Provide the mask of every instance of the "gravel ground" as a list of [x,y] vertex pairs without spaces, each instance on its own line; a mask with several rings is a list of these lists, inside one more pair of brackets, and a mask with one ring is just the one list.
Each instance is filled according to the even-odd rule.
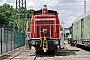
[[[69,49],[69,52],[64,54],[66,55],[64,56],[55,56],[55,60],[90,60],[90,50],[88,51],[84,50],[80,48],[70,46],[70,45],[67,44],[65,45],[68,51]],[[89,49],[90,49],[90,48],[89,47]],[[69,53],[70,52],[72,53]]]
[[[22,52],[21,53],[12,59],[11,60],[90,60],[90,51],[86,51],[87,50],[81,49],[81,48],[77,48],[77,47],[71,46],[69,44],[65,43],[66,49],[62,49],[62,50],[57,50],[57,52],[55,54],[52,54],[52,53],[46,53],[43,55],[42,53],[41,55],[38,55],[37,56],[35,55],[35,48],[33,47],[31,48],[31,50],[25,50]],[[7,59],[4,59],[4,60],[10,60],[11,57],[13,56],[13,53],[12,56],[8,57]],[[90,49],[90,48],[89,49]],[[14,55],[15,55],[15,54]]]

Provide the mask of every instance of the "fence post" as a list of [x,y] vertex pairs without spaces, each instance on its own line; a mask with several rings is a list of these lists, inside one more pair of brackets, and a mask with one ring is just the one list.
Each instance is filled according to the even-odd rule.
[[2,53],[2,27],[1,29],[1,55]]
[[19,39],[18,34],[18,30],[17,33],[17,49],[18,47],[18,37]]
[[16,35],[15,34],[15,30],[13,28],[14,36],[14,40],[13,38],[14,44],[14,50],[15,48],[15,39]]
[[6,39],[5,37],[6,41],[6,52],[8,52],[8,39],[7,41],[8,35],[8,31],[6,27]]
[[11,52],[12,50],[12,29],[11,31]]

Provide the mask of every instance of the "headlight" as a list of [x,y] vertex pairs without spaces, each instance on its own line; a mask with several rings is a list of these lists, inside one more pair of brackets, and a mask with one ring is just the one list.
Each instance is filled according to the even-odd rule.
[[32,40],[31,43],[33,45],[35,45],[35,41]]
[[59,44],[59,41],[54,41],[54,44],[57,45]]

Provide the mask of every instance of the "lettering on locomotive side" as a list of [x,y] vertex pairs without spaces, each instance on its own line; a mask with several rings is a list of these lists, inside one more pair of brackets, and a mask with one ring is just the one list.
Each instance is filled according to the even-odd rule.
[[35,18],[36,21],[45,20],[56,20],[56,18]]

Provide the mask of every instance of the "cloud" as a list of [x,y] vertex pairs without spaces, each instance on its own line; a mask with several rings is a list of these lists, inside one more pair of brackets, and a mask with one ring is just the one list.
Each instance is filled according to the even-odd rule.
[[60,20],[67,20],[66,16],[67,17],[71,15],[73,11],[67,10],[60,10],[59,13]]
[[60,0],[61,3],[73,3],[78,2],[78,0]]
[[69,16],[67,20],[64,20],[65,26],[65,28],[67,28],[71,26],[73,21],[74,21],[74,19],[78,18],[74,16]]
[[1,0],[0,0],[1,3],[3,1]]
[[90,0],[86,0],[86,11],[90,10]]
[[[42,5],[47,5],[48,9],[49,8],[59,5],[58,1],[56,0],[38,0],[40,1],[36,0],[26,0],[27,2],[27,7],[28,9],[33,8],[36,10],[40,9],[44,6]],[[33,4],[30,4],[31,3]]]
[[6,3],[9,4],[15,8],[16,8],[16,3]]
[[4,5],[2,4],[7,3],[7,0],[3,0],[0,4],[0,5]]
[[17,1],[15,0],[7,0],[8,3],[15,3]]
[[52,0],[46,3],[49,3],[47,5],[51,6],[55,6],[59,5],[59,4],[58,0]]
[[71,16],[68,17],[68,22],[71,23],[75,20],[74,19],[78,18],[77,17]]
[[59,11],[61,15],[62,13],[65,17],[65,15],[69,15],[73,12],[69,10],[61,10]]
[[27,7],[27,8],[31,8],[31,7],[35,8],[36,4],[36,2],[31,0],[26,0],[27,5],[26,3]]
[[3,5],[5,3],[9,4],[13,6],[14,6],[15,9],[16,5],[15,0],[3,0],[0,4],[1,5]]

